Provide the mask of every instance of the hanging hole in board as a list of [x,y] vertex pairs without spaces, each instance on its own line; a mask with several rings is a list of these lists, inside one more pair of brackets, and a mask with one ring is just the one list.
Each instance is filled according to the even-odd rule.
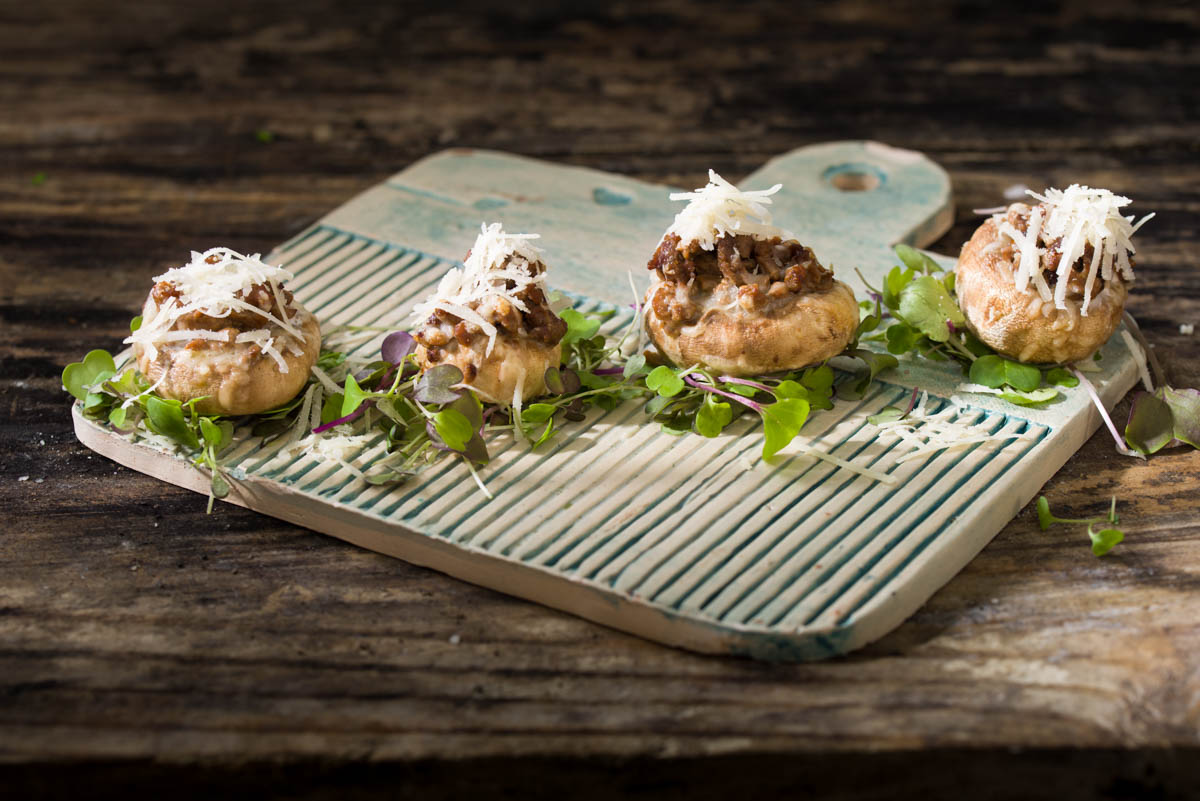
[[875,190],[885,183],[886,177],[882,171],[872,165],[861,163],[851,163],[833,166],[825,170],[823,174],[824,180],[837,190],[845,192],[859,192]]

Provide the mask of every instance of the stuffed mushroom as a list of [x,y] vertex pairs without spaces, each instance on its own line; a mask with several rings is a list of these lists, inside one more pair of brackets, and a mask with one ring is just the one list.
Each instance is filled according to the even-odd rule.
[[689,200],[688,206],[678,214],[647,266],[653,275],[645,300],[645,326],[652,341],[669,360],[679,366],[697,364],[726,374],[745,376],[797,369],[823,361],[843,351],[854,335],[860,317],[853,292],[818,261],[814,253],[791,234],[772,225],[766,206],[780,185],[765,190],[742,192],[710,170],[708,184],[695,192],[672,194],[671,200]]
[[447,363],[461,369],[465,384],[490,403],[516,403],[547,393],[544,378],[547,368],[560,366],[561,342],[568,325],[551,310],[545,288],[546,266],[541,259],[541,251],[531,243],[537,234],[506,234],[499,223],[481,226],[481,232],[465,258],[462,269],[450,269],[432,296],[414,309],[414,317],[424,323],[413,335],[418,344],[414,357],[423,370]]
[[305,386],[311,368],[319,356],[321,337],[316,318],[301,306],[283,284],[293,276],[287,270],[263,263],[258,255],[246,256],[226,248],[214,248],[202,253],[193,252],[190,263],[158,275],[143,308],[141,324],[125,342],[131,344],[138,367],[160,397],[196,402],[196,409],[204,414],[235,416],[264,412],[288,402]]
[[1152,214],[1133,225],[1134,217],[1118,213],[1130,201],[1107,190],[1071,185],[1067,190],[1047,189],[1044,194],[1029,193],[1038,204],[1014,203],[986,220],[964,246],[956,267],[956,294],[971,331],[998,352],[1025,363],[1067,363],[1087,358],[1108,340],[1121,321],[1129,284],[1134,279],[1132,235]]

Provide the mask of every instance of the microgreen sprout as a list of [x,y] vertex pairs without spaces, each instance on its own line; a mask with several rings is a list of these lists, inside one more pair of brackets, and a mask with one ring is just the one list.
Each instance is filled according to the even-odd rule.
[[[971,383],[967,391],[991,394],[1016,405],[1041,406],[1060,396],[1059,386],[1074,386],[1074,379],[1061,368],[1041,369],[999,356],[971,332],[955,298],[955,273],[945,270],[929,256],[905,245],[897,245],[894,250],[900,263],[886,274],[879,289],[873,286],[859,273],[872,301],[861,304],[864,314],[858,330],[858,340],[881,343],[893,357],[908,355],[941,362],[950,361],[959,365]],[[867,361],[874,352],[859,347],[856,340],[853,352],[848,354]]]
[[[1111,498],[1108,515],[1094,518],[1076,519],[1057,518],[1051,513],[1046,496],[1039,496],[1036,507],[1040,528],[1045,531],[1055,524],[1086,524],[1094,555],[1101,556],[1106,554],[1115,546],[1124,540],[1124,532],[1115,527],[1120,521],[1116,513],[1116,498],[1114,494]],[[1107,524],[1106,528],[1096,530],[1096,525]]]

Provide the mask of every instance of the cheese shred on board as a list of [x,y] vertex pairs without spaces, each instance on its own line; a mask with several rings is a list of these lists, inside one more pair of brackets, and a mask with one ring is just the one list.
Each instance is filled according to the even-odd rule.
[[695,241],[702,250],[714,251],[716,241],[728,235],[746,234],[758,238],[778,237],[784,240],[796,239],[793,234],[772,224],[772,217],[766,206],[772,203],[771,197],[782,188],[782,183],[765,190],[741,191],[710,169],[708,185],[692,192],[673,193],[668,196],[673,201],[689,201],[687,206],[677,215],[667,234],[675,234],[680,238],[679,249],[685,248]]
[[528,305],[517,296],[528,287],[535,286],[545,292],[544,273],[539,265],[541,250],[530,241],[541,237],[537,234],[506,234],[500,223],[484,223],[461,268],[453,268],[444,275],[434,293],[413,309],[413,320],[422,321],[438,310],[458,317],[478,327],[488,338],[487,355],[492,352],[498,332],[498,328],[475,309],[488,298],[502,298],[522,312],[529,312]]
[[898,464],[921,458],[938,451],[958,449],[982,443],[1024,438],[1023,434],[1010,434],[992,433],[982,426],[961,422],[954,419],[963,412],[962,408],[952,403],[940,411],[931,413],[927,409],[928,393],[923,393],[918,404],[904,417],[900,419],[874,423],[881,431],[895,436],[910,448],[897,459]]
[[[993,217],[998,232],[1013,241],[1018,257],[1014,281],[1017,290],[1025,291],[1031,282],[1043,301],[1053,301],[1056,308],[1065,309],[1069,273],[1091,245],[1093,255],[1087,264],[1081,313],[1085,317],[1094,293],[1097,274],[1108,282],[1118,275],[1127,282],[1135,278],[1129,256],[1135,252],[1131,239],[1134,233],[1155,214],[1148,214],[1134,225],[1134,216],[1123,217],[1119,211],[1131,202],[1129,198],[1114,195],[1111,191],[1073,184],[1064,191],[1049,187],[1042,195],[1028,190],[1029,195],[1042,203],[1032,210],[1025,233],[1019,230],[1006,218],[1007,208]],[[1042,264],[1048,249],[1039,246],[1040,242],[1057,243],[1061,254],[1056,270],[1057,280],[1053,289],[1045,279]]]
[[[226,332],[201,329],[172,330],[183,317],[196,312],[215,318],[225,318],[236,312],[250,312],[263,318],[264,327],[238,333],[235,340],[237,344],[252,343],[277,362],[281,372],[288,373],[288,367],[278,346],[276,337],[282,335],[281,345],[294,354],[301,353],[305,338],[283,300],[281,284],[293,277],[288,270],[262,262],[260,254],[244,255],[222,246],[201,252],[192,251],[190,263],[154,277],[155,282],[168,282],[178,290],[178,298],[170,297],[123,342],[127,344],[140,343],[152,360],[157,357],[158,347],[169,343],[201,339],[230,342]],[[275,300],[278,316],[243,300],[257,284],[266,286]]]

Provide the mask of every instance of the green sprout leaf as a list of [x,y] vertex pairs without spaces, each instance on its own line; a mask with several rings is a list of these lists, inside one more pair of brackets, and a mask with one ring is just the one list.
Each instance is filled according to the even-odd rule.
[[636,353],[628,359],[625,364],[622,372],[623,378],[629,379],[644,372],[646,364],[645,356],[641,353]]
[[902,321],[897,321],[886,329],[887,348],[890,354],[900,355],[914,350],[921,336],[921,332]]
[[145,407],[148,421],[153,431],[169,438],[193,450],[198,450],[200,446],[199,440],[187,423],[183,413],[181,404],[177,401],[166,400],[150,395],[145,399]]
[[868,416],[867,421],[874,425],[879,425],[896,421],[904,418],[905,414],[903,410],[897,407],[890,406],[885,408],[876,414]]
[[318,368],[324,371],[329,371],[342,364],[347,357],[347,353],[334,351],[323,351],[320,355],[317,361]]
[[124,428],[127,415],[127,408],[123,406],[113,406],[109,413],[108,420],[115,428]]
[[220,499],[227,497],[230,491],[230,487],[220,470],[214,469],[212,472],[210,486],[213,497]]
[[811,367],[805,370],[800,381],[807,388],[821,394],[828,395],[832,389],[835,377],[833,369],[827,365],[822,365],[817,367]]
[[[1063,519],[1055,517],[1050,511],[1049,504],[1045,496],[1039,496],[1036,506],[1040,529],[1045,531],[1055,524],[1086,524],[1088,534],[1092,544],[1092,551],[1095,556],[1102,556],[1107,553],[1116,545],[1124,540],[1124,532],[1114,527],[1119,521],[1116,512],[1116,497],[1112,496],[1107,516],[1088,519]],[[1106,523],[1111,527],[1096,531],[1094,525]]]
[[445,409],[433,415],[433,422],[437,433],[447,447],[460,452],[464,450],[475,432],[469,420],[461,413],[453,409]]
[[[744,397],[748,397],[752,398],[759,390],[753,387],[735,383],[723,383],[722,389]],[[796,382],[790,382],[794,384]]]
[[143,318],[140,314],[131,319],[130,324],[130,332],[133,333],[137,331],[142,326]]
[[696,415],[695,422],[695,428],[698,433],[707,438],[715,438],[732,421],[732,409],[730,403],[717,401],[717,395],[707,394]]
[[223,439],[223,435],[220,426],[211,419],[207,417],[200,417],[199,422],[202,436],[206,444],[215,448],[220,447]]
[[935,273],[942,272],[943,268],[934,260],[924,253],[904,244],[898,244],[893,249],[897,256],[906,267],[915,272],[930,275]]
[[911,280],[900,292],[899,315],[908,323],[936,342],[945,342],[950,336],[947,320],[957,325],[965,324],[965,319],[957,304],[947,291],[942,283],[932,276],[924,275]]
[[1079,386],[1079,379],[1067,369],[1062,367],[1055,367],[1045,372],[1044,379],[1047,384],[1067,387],[1069,388]]
[[1035,367],[1006,359],[996,355],[987,355],[978,358],[972,364],[968,373],[970,381],[992,388],[1000,388],[1006,384],[1022,392],[1033,392],[1042,384],[1042,373]]
[[761,413],[763,418],[764,434],[763,459],[768,460],[792,441],[799,432],[807,418],[809,411],[809,405],[807,401],[797,398],[786,398],[763,408]]
[[1112,528],[1108,528],[1098,531],[1094,531],[1092,523],[1088,525],[1088,533],[1092,543],[1092,551],[1094,555],[1098,557],[1107,554],[1115,546],[1124,540],[1124,533],[1120,529]]
[[326,397],[322,404],[321,419],[322,424],[328,423],[341,417],[341,410],[344,399],[342,393],[337,393]]
[[596,336],[601,325],[601,321],[597,319],[588,317],[574,309],[565,309],[559,315],[562,320],[567,323],[567,330],[561,342],[564,347],[574,343],[591,339]]
[[523,408],[521,417],[524,422],[533,424],[545,422],[551,418],[557,410],[556,405],[545,403],[535,403]]
[[531,447],[535,449],[550,439],[553,435],[555,427],[554,420],[551,418],[546,420],[546,425],[541,435],[532,441]]
[[1056,520],[1050,512],[1048,501],[1045,496],[1039,496],[1036,507],[1041,530],[1046,531]]
[[1010,403],[1021,406],[1031,407],[1046,403],[1059,396],[1058,390],[1050,387],[1045,387],[1026,392],[1004,391],[997,393],[997,397]]
[[807,400],[809,399],[809,393],[807,388],[800,383],[787,379],[780,382],[780,384],[775,388],[774,393],[778,399],[797,398]]
[[468,392],[462,394],[459,398],[447,405],[446,408],[456,411],[466,418],[474,431],[478,431],[483,425],[483,406],[473,393]]
[[912,268],[905,270],[896,265],[885,277],[881,292],[883,303],[890,309],[894,311],[899,308],[900,300],[900,295],[904,288],[912,281],[916,271]]
[[349,415],[358,409],[366,399],[366,395],[352,375],[347,374],[345,381],[342,406],[341,407],[339,417],[344,417]]
[[63,371],[62,382],[65,389],[79,400],[86,400],[89,388],[98,383],[115,375],[116,366],[112,356],[106,351],[97,349],[89,352],[81,362],[69,364]]
[[657,367],[648,374],[645,380],[646,386],[653,391],[657,392],[659,396],[667,398],[677,395],[686,387],[685,382],[669,367],[664,365]]

